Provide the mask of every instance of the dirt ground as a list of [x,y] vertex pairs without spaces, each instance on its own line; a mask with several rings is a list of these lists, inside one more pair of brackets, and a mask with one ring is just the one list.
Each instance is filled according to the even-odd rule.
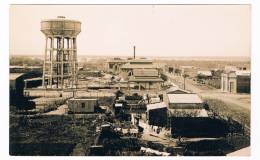
[[65,104],[60,106],[56,109],[58,110],[54,110],[43,114],[44,115],[63,115],[67,113],[68,108],[69,107]]

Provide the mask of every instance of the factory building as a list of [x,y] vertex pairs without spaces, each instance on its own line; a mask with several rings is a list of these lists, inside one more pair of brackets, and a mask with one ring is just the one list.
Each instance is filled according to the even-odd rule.
[[120,70],[121,66],[127,63],[128,61],[123,59],[117,58],[112,59],[107,61],[107,66],[108,72],[114,73],[115,74],[120,72]]
[[235,71],[225,71],[225,72],[221,74],[221,90],[222,92],[235,93],[250,93],[251,87],[251,72],[247,70],[237,70]]
[[132,83],[136,84],[139,90],[144,89],[156,89],[160,90],[161,86],[161,83],[164,81],[160,78],[158,70],[154,69],[133,69],[133,75],[129,77],[129,82]]
[[97,99],[81,98],[73,98],[68,100],[68,112],[71,113],[94,113],[96,108],[98,107],[98,103]]
[[152,63],[154,62],[152,60],[144,59],[134,59],[129,61],[127,61],[129,62],[121,66],[121,68],[120,68],[122,72],[126,72],[130,74],[128,75],[132,75],[133,74],[133,70],[136,69],[156,69],[160,68],[156,65]]

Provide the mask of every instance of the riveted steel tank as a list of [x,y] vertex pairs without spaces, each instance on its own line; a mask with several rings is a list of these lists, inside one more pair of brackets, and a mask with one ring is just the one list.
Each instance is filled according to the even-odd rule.
[[41,32],[42,32],[47,36],[59,36],[70,37],[74,37],[78,35],[81,31],[81,22],[76,20],[67,19],[63,16],[59,16],[55,19],[50,19],[42,20],[41,23]]

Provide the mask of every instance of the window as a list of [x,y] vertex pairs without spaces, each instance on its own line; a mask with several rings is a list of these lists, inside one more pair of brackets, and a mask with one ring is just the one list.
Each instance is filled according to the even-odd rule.
[[85,108],[85,103],[81,103],[81,107],[84,108]]

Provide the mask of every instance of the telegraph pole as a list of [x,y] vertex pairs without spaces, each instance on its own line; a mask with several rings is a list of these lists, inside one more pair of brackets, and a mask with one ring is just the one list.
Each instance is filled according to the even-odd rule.
[[187,76],[188,78],[188,75],[186,74],[183,75],[184,81],[184,91],[186,87],[185,86],[185,81]]

